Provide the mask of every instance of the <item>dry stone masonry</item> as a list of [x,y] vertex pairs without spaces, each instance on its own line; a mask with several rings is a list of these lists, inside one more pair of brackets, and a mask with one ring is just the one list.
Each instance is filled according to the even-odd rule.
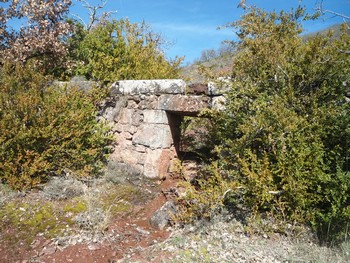
[[[209,94],[207,85],[195,85],[189,88],[183,80],[176,79],[174,80],[142,80],[138,81],[130,80],[116,82],[111,86],[110,96],[104,104],[103,108],[102,117],[112,123],[114,135],[116,139],[116,143],[114,151],[110,157],[110,161],[114,166],[127,173],[142,175],[148,178],[161,178],[165,176],[172,161],[178,157],[180,134],[180,126],[183,116],[196,116],[202,109],[212,107],[212,103],[218,100],[220,94],[216,91]],[[203,92],[198,92],[198,90],[203,90]],[[212,86],[209,90],[213,91]]]

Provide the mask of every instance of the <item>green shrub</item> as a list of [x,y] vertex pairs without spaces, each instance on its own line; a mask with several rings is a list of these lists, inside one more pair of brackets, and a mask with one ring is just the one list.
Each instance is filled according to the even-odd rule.
[[87,31],[78,25],[77,32],[71,39],[71,57],[75,64],[72,73],[76,75],[83,75],[88,79],[99,80],[109,82],[125,79],[144,79],[167,78],[174,78],[179,76],[179,65],[183,59],[177,58],[173,61],[168,61],[161,49],[162,41],[161,37],[150,30],[145,23],[139,24],[134,24],[125,18],[120,20],[106,21]]
[[184,181],[180,183],[180,187],[186,189],[185,194],[180,196],[177,201],[180,206],[180,211],[175,215],[175,219],[181,222],[190,223],[202,218],[209,219],[221,211],[224,207],[227,194],[236,189],[237,185],[236,182],[229,181],[224,176],[215,162],[212,166],[205,166],[199,173],[195,180],[189,182],[188,178]]
[[[327,236],[335,240],[344,237],[346,226],[350,219],[350,164],[349,160],[350,138],[350,106],[345,96],[349,91],[350,75],[349,56],[344,52],[350,45],[350,38],[345,28],[339,39],[333,39],[331,34],[313,37],[304,43],[300,37],[301,29],[300,20],[307,18],[302,7],[290,13],[267,13],[253,6],[241,19],[233,24],[239,31],[238,53],[234,58],[231,88],[227,95],[226,109],[222,112],[211,112],[212,127],[208,129],[215,144],[214,151],[217,156],[217,162],[223,175],[217,185],[225,184],[221,180],[236,183],[246,205],[256,213],[267,213],[285,221],[311,224],[317,229],[322,239]],[[227,196],[226,204],[236,202],[237,193],[231,191]],[[216,173],[212,173],[212,178],[219,178]],[[202,195],[200,187],[196,195]]]
[[0,81],[0,160],[1,164],[0,171],[0,179],[16,189],[26,189],[47,181],[52,175],[61,175],[69,173],[79,177],[98,174],[108,152],[107,147],[111,140],[108,134],[109,130],[106,124],[96,121],[96,109],[91,100],[92,96],[81,91],[76,88],[52,87],[47,86],[49,79],[31,69],[30,65],[24,66],[5,65],[1,70]]

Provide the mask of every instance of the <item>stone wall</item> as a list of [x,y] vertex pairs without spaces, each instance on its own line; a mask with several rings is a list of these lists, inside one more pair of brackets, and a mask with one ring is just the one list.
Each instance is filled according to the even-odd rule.
[[130,80],[117,82],[112,85],[110,96],[106,101],[103,107],[102,117],[111,122],[116,142],[114,151],[110,157],[110,161],[116,167],[122,167],[123,171],[130,172],[150,178],[161,178],[165,176],[172,161],[178,157],[178,145],[180,137],[180,126],[183,116],[192,116],[198,114],[201,109],[210,107],[214,97],[217,98],[217,94],[210,96],[207,91],[208,89],[200,95],[192,94],[186,94],[192,89],[182,80],[150,80],[134,81]]

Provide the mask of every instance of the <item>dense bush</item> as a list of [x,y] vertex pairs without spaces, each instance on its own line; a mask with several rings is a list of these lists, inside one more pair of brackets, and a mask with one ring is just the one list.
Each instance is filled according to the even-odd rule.
[[[235,204],[238,192],[243,198],[245,205],[257,213],[263,212],[286,221],[309,223],[317,228],[320,234],[345,233],[346,226],[350,219],[350,163],[349,159],[350,147],[350,105],[345,95],[349,93],[350,73],[350,56],[345,52],[350,45],[350,37],[345,27],[340,38],[333,39],[331,33],[326,36],[319,36],[303,41],[300,35],[302,31],[300,21],[307,18],[302,7],[290,13],[267,13],[260,9],[253,7],[248,9],[242,19],[232,24],[238,31],[238,52],[234,59],[231,88],[227,95],[226,111],[222,112],[212,112],[212,140],[216,143],[215,151],[222,175],[222,180],[238,184],[226,196],[225,204]],[[205,184],[202,190],[209,191],[211,185]],[[213,172],[214,179],[219,177]],[[222,189],[223,193],[229,189]]]
[[[72,1],[65,0],[37,3],[25,1],[14,1],[6,0],[6,8],[0,8],[0,13],[4,18],[0,20],[0,29],[4,34],[0,38],[0,117],[0,180],[16,189],[26,189],[45,182],[52,176],[69,174],[79,177],[93,175],[99,172],[108,152],[108,145],[111,141],[108,126],[96,120],[96,106],[106,94],[105,89],[98,89],[85,93],[77,88],[57,87],[49,87],[50,76],[67,79],[77,75],[82,75],[89,79],[98,80],[106,83],[123,79],[173,78],[178,76],[181,58],[169,62],[162,51],[162,39],[144,24],[134,24],[126,20],[107,20],[108,16],[97,18],[95,13],[90,16],[91,27],[86,28],[81,24],[67,17]],[[14,19],[19,19],[24,26],[15,31],[10,26]],[[88,6],[96,11],[100,6],[95,8]]]
[[177,58],[173,61],[168,61],[161,49],[161,46],[163,41],[159,35],[151,31],[145,23],[140,24],[132,23],[125,18],[120,20],[104,21],[89,30],[84,29],[81,25],[77,24],[77,32],[71,39],[71,59],[76,64],[71,73],[79,75],[83,75],[88,79],[101,80],[109,82],[125,79],[142,79],[173,78],[178,77],[180,64],[183,59]]
[[58,87],[48,87],[48,78],[33,70],[29,64],[24,67],[20,65],[15,66],[7,64],[1,69],[0,82],[0,172],[0,179],[16,189],[26,189],[44,182],[53,175],[61,175],[69,173],[78,177],[96,174],[100,169],[108,151],[107,147],[112,138],[108,135],[109,129],[103,122],[97,122],[96,115],[96,107],[91,100],[97,96],[92,96],[74,88]]

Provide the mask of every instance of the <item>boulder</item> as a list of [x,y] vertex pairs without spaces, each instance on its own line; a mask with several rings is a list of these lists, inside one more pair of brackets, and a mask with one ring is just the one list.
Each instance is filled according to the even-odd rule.
[[150,224],[155,227],[156,227],[161,230],[165,228],[171,221],[173,216],[177,211],[176,207],[173,201],[167,201],[163,206],[154,213],[150,220]]

